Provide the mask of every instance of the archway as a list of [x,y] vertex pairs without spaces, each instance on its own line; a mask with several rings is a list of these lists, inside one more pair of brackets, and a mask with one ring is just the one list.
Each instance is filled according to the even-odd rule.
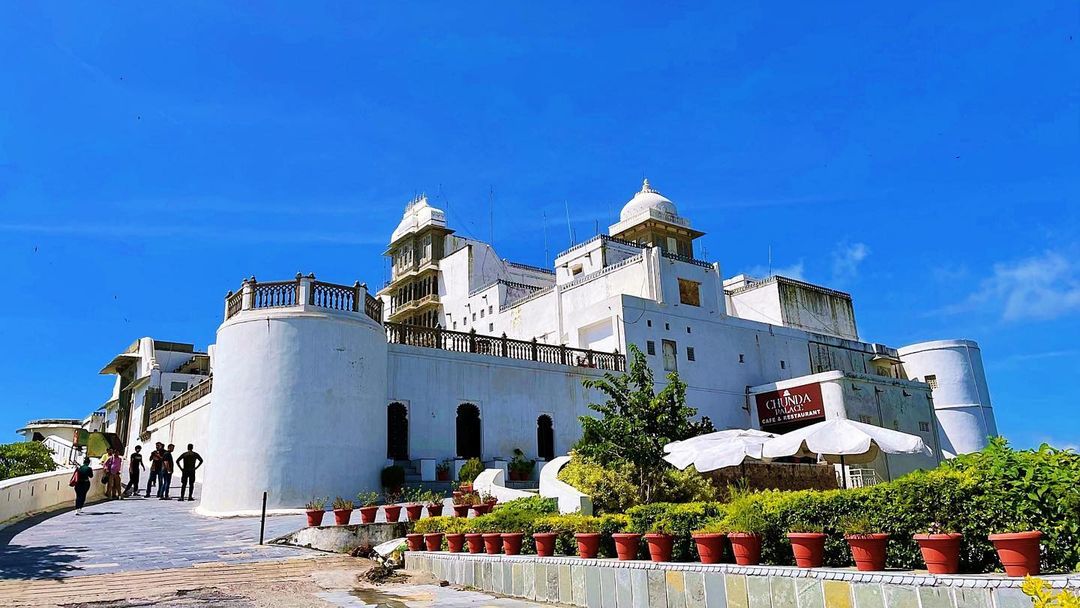
[[459,406],[457,410],[456,426],[457,434],[457,457],[462,458],[481,458],[481,424],[479,407],[470,403],[464,403]]
[[554,460],[554,449],[553,424],[552,418],[548,414],[543,414],[537,418],[537,453],[538,457],[547,461]]
[[387,458],[394,460],[409,460],[408,437],[408,412],[405,404],[394,402],[388,406],[387,415]]

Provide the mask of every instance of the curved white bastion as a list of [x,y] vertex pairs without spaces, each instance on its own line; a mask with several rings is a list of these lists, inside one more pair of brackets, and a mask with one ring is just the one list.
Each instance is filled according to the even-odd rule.
[[948,456],[979,451],[987,445],[988,437],[998,435],[979,346],[972,340],[938,340],[909,345],[896,350],[909,378],[926,382],[931,385],[934,408],[940,426],[942,451]]
[[[227,320],[218,328],[213,401],[209,422],[208,463],[199,512],[211,515],[241,514],[259,511],[265,490],[269,510],[298,509],[314,496],[355,496],[358,491],[379,489],[379,466],[385,459],[386,439],[385,410],[387,367],[387,344],[382,326],[363,311],[369,297],[362,286],[348,287],[317,283],[311,275],[289,282],[262,284],[246,281],[237,306],[226,311]],[[333,298],[323,297],[333,289]]]

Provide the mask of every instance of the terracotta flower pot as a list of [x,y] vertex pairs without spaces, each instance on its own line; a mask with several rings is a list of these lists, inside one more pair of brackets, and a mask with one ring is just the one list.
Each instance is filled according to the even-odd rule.
[[727,535],[731,544],[734,557],[737,565],[756,565],[760,563],[761,541],[761,536],[752,533],[734,532]]
[[618,559],[623,561],[636,560],[640,543],[641,535],[633,533],[613,533],[612,537],[614,541]]
[[423,548],[424,534],[418,533],[406,534],[406,539],[409,551],[421,551]]
[[483,534],[477,533],[464,534],[468,547],[468,553],[474,554],[483,553],[484,547]]
[[591,559],[597,556],[602,535],[599,533],[576,533],[574,536],[577,541],[578,547],[578,555],[582,558]]
[[523,533],[503,533],[501,535],[503,546],[503,552],[507,555],[517,555],[520,553],[523,537]]
[[699,556],[701,564],[714,564],[721,563],[723,556],[725,545],[726,533],[701,533],[699,534],[692,534]]
[[461,552],[466,539],[464,534],[458,533],[456,534],[447,534],[445,538],[447,542],[449,552],[456,553]]
[[378,512],[379,506],[369,506],[367,507],[362,507],[359,509],[361,517],[361,523],[366,524],[374,523]]
[[520,474],[515,470],[511,469],[508,473],[508,481],[521,481]]
[[536,550],[536,555],[543,557],[549,557],[554,555],[556,539],[558,534],[550,532],[540,532],[532,534],[535,542]]
[[444,534],[442,533],[428,533],[423,535],[424,541],[427,551],[431,552],[440,551]]
[[350,520],[353,509],[336,509],[333,511],[336,525],[341,526],[348,525]]
[[956,574],[959,570],[959,554],[962,535],[958,533],[948,533],[946,534],[916,534],[912,537],[917,541],[928,571],[932,574]]
[[827,535],[823,533],[811,532],[802,533],[796,532],[791,532],[786,535],[790,540],[796,563],[799,568],[816,568],[822,566],[823,560],[824,545]]
[[433,517],[437,517],[442,515],[444,505],[440,503],[438,504],[427,504],[427,510],[428,516]]
[[453,507],[454,516],[459,517],[467,517],[470,507],[469,505],[462,505],[454,504]]
[[445,482],[450,481],[450,470],[436,470],[436,480],[440,482]]
[[414,522],[420,519],[424,505],[414,504],[405,505],[405,509],[408,521]]
[[472,504],[471,508],[474,513],[478,516],[490,513],[492,509],[492,505],[484,503],[481,504],[473,505]]
[[321,510],[308,510],[306,513],[307,519],[307,523],[309,527],[314,527],[321,526],[325,511]]
[[674,537],[669,534],[656,533],[654,534],[647,534],[643,536],[647,542],[651,561],[656,562],[670,562],[673,547]]
[[1014,577],[1040,574],[1040,550],[1039,543],[1042,536],[1041,531],[1026,531],[1028,532],[992,534],[987,538],[992,541],[1007,575]]
[[387,505],[383,507],[387,522],[392,523],[399,521],[401,509],[401,505]]
[[845,539],[848,543],[857,568],[861,571],[881,571],[885,569],[887,544],[889,535],[881,533],[853,535],[846,535]]
[[482,536],[486,553],[492,555],[499,554],[502,547],[502,535],[499,533],[484,533]]
[[473,491],[473,487],[472,483],[460,483],[459,486],[459,491],[464,494],[465,493],[470,493]]

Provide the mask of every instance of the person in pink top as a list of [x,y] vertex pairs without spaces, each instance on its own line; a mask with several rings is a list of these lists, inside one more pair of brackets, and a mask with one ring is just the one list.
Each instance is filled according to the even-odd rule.
[[122,499],[121,484],[121,469],[123,460],[118,450],[108,449],[108,456],[103,464],[103,466],[106,476],[106,497],[114,499]]

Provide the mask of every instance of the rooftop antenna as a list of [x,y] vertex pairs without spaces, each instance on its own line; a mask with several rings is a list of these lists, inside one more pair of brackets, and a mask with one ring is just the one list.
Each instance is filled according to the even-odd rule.
[[573,231],[571,225],[570,216],[568,206],[568,201],[564,198],[564,204],[566,212],[566,216],[568,231],[569,238],[571,248],[574,244],[574,240]]
[[543,222],[544,253],[545,268],[546,267],[550,266],[548,242],[547,227],[546,210],[542,212]]
[[493,217],[493,201],[494,193],[493,186],[489,186],[489,242],[494,248],[494,240]]
[[771,277],[773,276],[772,265],[772,261],[771,244],[769,244],[768,249],[768,276]]

